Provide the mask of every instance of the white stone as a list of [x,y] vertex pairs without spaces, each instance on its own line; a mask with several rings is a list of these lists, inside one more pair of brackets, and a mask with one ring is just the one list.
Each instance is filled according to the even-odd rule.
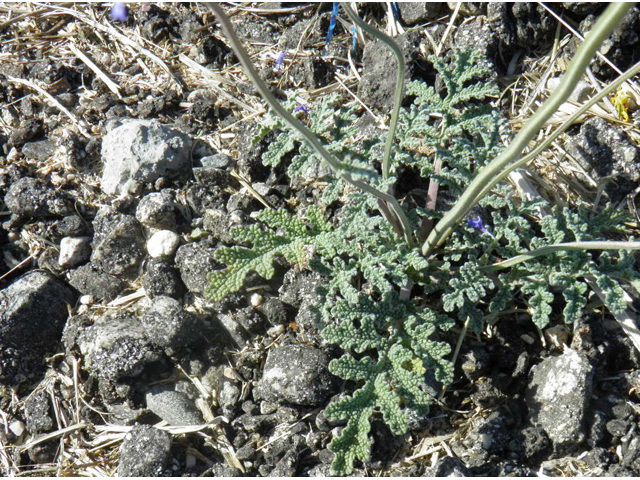
[[154,258],[170,256],[174,254],[180,243],[180,237],[175,233],[169,230],[160,230],[151,236],[147,242],[147,250],[150,256]]
[[250,302],[253,307],[257,307],[261,305],[263,303],[264,297],[258,293],[253,293],[250,298]]
[[13,420],[9,425],[9,430],[17,437],[21,436],[25,429],[25,424],[22,422],[18,420]]
[[58,263],[62,268],[73,268],[89,260],[91,252],[90,239],[87,237],[65,237],[61,240]]

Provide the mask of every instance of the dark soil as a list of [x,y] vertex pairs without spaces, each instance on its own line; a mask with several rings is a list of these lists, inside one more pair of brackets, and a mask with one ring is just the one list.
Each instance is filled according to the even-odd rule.
[[[229,228],[251,223],[265,204],[297,212],[320,197],[322,185],[288,178],[284,168],[264,167],[260,158],[270,137],[254,146],[251,141],[262,118],[263,103],[237,64],[210,11],[198,4],[131,4],[125,21],[111,21],[110,8],[102,4],[55,5],[8,3],[0,7],[0,249],[0,471],[3,475],[328,476],[333,455],[327,447],[342,425],[329,422],[322,409],[347,388],[328,372],[327,363],[341,352],[321,342],[313,306],[322,277],[281,267],[270,281],[251,275],[241,291],[215,303],[204,298],[208,272],[223,267],[212,256],[218,246],[230,244]],[[457,360],[455,380],[427,417],[414,419],[408,434],[395,438],[381,420],[374,420],[372,460],[356,469],[357,476],[429,476],[640,475],[640,354],[614,318],[597,306],[577,323],[539,333],[526,313],[518,313],[465,340]],[[280,98],[301,98],[310,106],[333,90],[352,100],[336,76],[375,114],[384,118],[393,102],[396,60],[377,42],[367,39],[350,54],[351,32],[339,21],[332,42],[324,45],[332,4],[272,3],[225,7],[261,74]],[[473,48],[485,53],[505,94],[497,102],[516,126],[527,114],[514,118],[548,66],[558,39],[561,62],[575,52],[575,40],[540,3],[463,3],[447,32],[456,4],[400,4],[401,23],[407,31],[398,37],[408,64],[408,78],[439,85],[427,56],[443,41],[440,55],[448,59],[453,48]],[[617,203],[632,205],[640,183],[639,116],[632,109],[627,123],[596,117],[571,130],[564,146],[599,187],[576,177],[591,200],[599,193]],[[636,7],[608,43],[607,57],[623,72],[640,58],[640,10]],[[579,32],[587,32],[604,5],[559,3],[549,7]],[[385,4],[365,4],[359,14],[384,29],[388,19]],[[399,194],[426,187],[413,171],[402,174]],[[598,59],[592,69],[597,81],[616,77],[611,68]],[[376,128],[363,108],[363,135]],[[138,164],[121,162],[125,151],[141,156]],[[358,67],[360,82],[353,73],[348,58]],[[563,69],[554,63],[553,77]]]

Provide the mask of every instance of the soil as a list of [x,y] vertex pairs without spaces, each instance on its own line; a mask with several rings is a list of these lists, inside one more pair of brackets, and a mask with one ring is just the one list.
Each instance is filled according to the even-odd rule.
[[[255,145],[251,143],[266,108],[241,70],[211,12],[200,4],[129,4],[126,20],[112,20],[107,4],[10,4],[0,5],[0,291],[0,471],[3,475],[328,476],[333,455],[326,447],[341,428],[322,415],[327,404],[349,388],[327,372],[326,364],[341,352],[322,343],[312,308],[321,276],[280,267],[271,281],[250,275],[241,291],[215,303],[206,300],[207,273],[223,266],[212,257],[217,246],[230,244],[229,227],[250,223],[265,204],[297,212],[319,197],[322,185],[288,178],[283,168],[264,167],[260,159],[270,137]],[[464,339],[456,365],[455,380],[426,418],[413,419],[408,434],[398,438],[377,418],[372,425],[372,460],[357,465],[356,476],[534,476],[640,476],[640,353],[614,318],[597,305],[577,323],[538,332],[527,313],[518,313]],[[558,19],[585,33],[605,7],[591,3],[550,5],[464,2],[436,4],[400,4],[399,39],[409,66],[408,79],[440,84],[426,55],[436,52],[448,59],[453,48],[473,48],[485,54],[504,93],[496,101],[516,129],[546,93],[541,79],[559,76],[575,50],[575,38]],[[330,92],[340,92],[348,102],[355,93],[373,114],[385,118],[392,101],[395,73],[390,54],[367,36],[351,53],[352,34],[342,11],[332,42],[324,44],[331,14],[330,2],[224,5],[261,75],[281,99],[298,98],[309,106]],[[577,192],[594,203],[601,195],[633,211],[640,178],[640,118],[631,102],[628,122],[606,113],[574,128],[547,154],[526,171],[553,205]],[[636,6],[608,42],[606,55],[622,72],[640,57],[640,11]],[[390,20],[384,3],[361,6],[360,14],[383,29]],[[596,59],[589,82],[608,81],[617,75],[606,62]],[[398,192],[427,187],[409,171]],[[141,157],[138,164],[121,163],[126,147]],[[568,153],[577,160],[570,168],[551,167]],[[362,133],[372,130],[371,116],[362,108]]]

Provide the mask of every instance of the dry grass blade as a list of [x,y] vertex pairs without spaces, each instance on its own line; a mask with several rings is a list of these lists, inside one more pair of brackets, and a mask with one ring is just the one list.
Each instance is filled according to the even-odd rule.
[[106,26],[97,21],[90,18],[85,14],[75,10],[60,7],[59,10],[72,16],[98,30],[106,33],[112,36],[122,43],[132,48],[136,51],[142,54],[148,58],[163,70],[169,77],[176,87],[179,93],[182,93],[183,89],[181,84],[176,78],[171,70],[164,61],[152,52],[117,30],[111,25]]
[[52,105],[59,110],[72,121],[81,134],[87,138],[92,138],[78,119],[65,107],[41,87],[34,83],[28,80],[7,76],[7,79],[15,83],[23,85],[36,91],[40,94]]
[[69,42],[68,46],[71,51],[93,71],[107,86],[118,98],[122,98],[119,90],[119,86],[106,75],[99,67],[80,50],[78,48],[75,44]]
[[190,68],[192,73],[197,72],[206,80],[208,85],[215,89],[222,96],[229,101],[239,106],[253,115],[264,113],[264,109],[260,112],[250,106],[236,97],[228,93],[219,86],[220,83],[227,85],[232,85],[234,84],[219,74],[204,67],[181,53],[178,58],[186,65]]
[[83,422],[82,423],[76,424],[57,430],[53,432],[37,436],[23,445],[17,448],[22,451],[26,451],[38,444],[54,439],[62,437],[70,433],[86,428],[88,424]]

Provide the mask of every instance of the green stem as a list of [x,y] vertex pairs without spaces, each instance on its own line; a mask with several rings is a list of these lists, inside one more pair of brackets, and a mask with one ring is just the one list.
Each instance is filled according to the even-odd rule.
[[230,21],[219,4],[211,2],[205,2],[206,6],[214,12],[233,50],[243,67],[245,72],[267,104],[278,115],[292,128],[299,132],[318,155],[332,168],[336,175],[352,185],[366,192],[387,203],[392,209],[394,214],[402,224],[405,239],[410,246],[414,246],[411,225],[396,198],[373,187],[363,182],[353,179],[350,174],[343,169],[340,162],[326,150],[319,138],[285,109],[270,91],[255,69],[251,60],[234,31]]
[[492,180],[514,161],[522,152],[547,121],[570,96],[601,44],[606,39],[628,11],[634,6],[630,3],[612,3],[601,16],[576,53],[567,71],[563,77],[561,84],[529,120],[507,148],[495,159],[479,171],[476,177],[467,188],[455,205],[436,225],[422,246],[422,254],[428,256],[440,245],[445,241],[455,227],[475,204],[480,194],[491,184]]
[[[618,78],[603,89],[578,110],[557,129],[546,138],[528,154],[514,163],[508,166],[499,174],[495,177],[492,181],[474,200],[472,206],[476,204],[497,184],[502,181],[513,171],[527,164],[536,157],[556,140],[557,137],[563,133],[593,106],[605,97],[614,91],[625,82],[640,72],[640,62],[638,62]],[[468,209],[464,214],[468,213]]]
[[585,241],[581,242],[571,242],[555,244],[542,247],[524,254],[519,255],[505,261],[482,267],[478,269],[483,272],[492,272],[508,268],[540,256],[561,251],[580,250],[640,250],[640,242],[604,241]]
[[391,117],[388,136],[386,141],[382,165],[382,172],[384,181],[388,178],[390,169],[390,161],[391,151],[395,142],[395,134],[399,118],[399,114],[404,92],[404,81],[406,68],[403,54],[400,48],[393,39],[364,22],[357,14],[350,3],[342,2],[341,4],[347,13],[350,19],[366,32],[383,42],[392,50],[396,57],[398,66],[397,71],[397,76],[394,100],[394,108]]

